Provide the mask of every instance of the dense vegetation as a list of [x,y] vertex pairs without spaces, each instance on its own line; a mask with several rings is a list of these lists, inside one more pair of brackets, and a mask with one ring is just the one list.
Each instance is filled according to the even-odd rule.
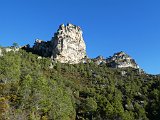
[[[73,119],[82,120],[151,120],[160,120],[160,77],[151,75],[143,74],[139,74],[139,71],[134,69],[129,68],[125,69],[113,69],[108,67],[104,64],[100,65],[99,66],[93,63],[72,65],[67,64],[55,63],[51,64],[51,60],[48,58],[41,58],[36,55],[21,50],[18,52],[9,52],[4,55],[0,57],[0,120],[75,120]],[[124,70],[127,73],[122,74]]]

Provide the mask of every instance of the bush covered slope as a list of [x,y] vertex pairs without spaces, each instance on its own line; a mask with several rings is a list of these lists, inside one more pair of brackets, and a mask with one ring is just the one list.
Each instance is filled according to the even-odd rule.
[[[143,74],[139,74],[139,71],[134,69],[129,68],[125,69],[113,69],[108,67],[104,64],[99,66],[93,63],[71,65],[67,64],[55,63],[51,64],[51,60],[48,58],[40,58],[36,55],[21,50],[15,53],[11,51],[7,53],[0,57],[0,119],[3,120],[75,120],[73,119],[82,120],[138,120],[160,120],[160,77],[151,75]],[[121,74],[124,72],[125,70],[125,74]]]

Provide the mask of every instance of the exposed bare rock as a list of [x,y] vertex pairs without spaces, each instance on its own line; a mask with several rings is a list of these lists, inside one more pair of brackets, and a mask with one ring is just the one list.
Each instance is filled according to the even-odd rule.
[[124,68],[129,67],[138,69],[139,67],[136,63],[134,59],[133,59],[128,55],[125,53],[121,51],[121,52],[116,53],[111,57],[107,59],[107,65],[114,68]]
[[4,51],[7,52],[13,51],[14,52],[19,51],[19,48],[16,48],[12,47],[10,48],[4,48]]
[[82,59],[85,58],[86,54],[86,46],[82,36],[82,31],[80,27],[72,24],[67,24],[66,27],[63,23],[59,28],[57,32],[53,38],[51,42],[52,42],[52,55],[53,59],[62,63],[68,63],[73,64],[81,62]]
[[93,62],[96,63],[98,65],[103,64],[101,63],[106,63],[106,59],[103,58],[103,56],[99,56],[95,58],[94,57]]
[[87,64],[85,63],[90,63],[92,60],[86,56],[87,57],[84,57],[81,61],[81,62]]
[[45,41],[38,39],[37,38],[33,47],[33,52],[45,57],[51,57],[54,61],[58,61],[62,63],[66,63],[75,64],[83,61],[81,60],[84,59],[86,56],[86,46],[84,40],[83,41],[82,31],[80,27],[72,24],[67,24],[66,26],[63,24],[59,26],[59,28],[50,41],[45,42]]
[[121,71],[121,75],[124,76],[128,73],[125,71]]
[[19,48],[14,47],[10,46],[12,47],[6,47],[0,48],[0,56],[3,56],[4,52],[11,52],[11,51],[15,52],[19,51]]
[[3,56],[1,47],[0,50],[0,56]]
[[107,59],[105,59],[101,56],[96,57],[98,58],[91,59],[87,58],[86,51],[86,46],[82,35],[82,31],[80,27],[72,24],[69,24],[65,25],[63,24],[59,26],[59,28],[50,41],[45,42],[45,41],[38,39],[36,39],[35,43],[33,47],[33,48],[28,47],[27,45],[23,47],[23,48],[33,52],[34,53],[38,54],[41,56],[46,57],[50,57],[55,61],[57,62],[58,61],[62,63],[76,64],[81,62],[84,63],[88,63],[92,61],[93,62],[99,65],[103,63],[110,67],[115,68],[123,68],[130,67],[138,69],[140,67],[136,64],[135,60],[130,57],[130,56],[123,52],[120,52],[116,53],[111,57]]

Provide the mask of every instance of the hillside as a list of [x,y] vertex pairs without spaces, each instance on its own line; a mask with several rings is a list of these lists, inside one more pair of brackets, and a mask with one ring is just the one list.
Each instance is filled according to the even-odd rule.
[[93,62],[86,63],[72,64],[63,63],[57,62],[52,62],[51,58],[44,57],[40,57],[37,55],[30,52],[26,52],[25,50],[15,51],[5,52],[0,58],[0,119],[3,120],[76,120],[145,120],[160,120],[160,76],[151,75],[143,73],[140,73],[138,69],[130,68],[112,68],[103,63],[99,65]]

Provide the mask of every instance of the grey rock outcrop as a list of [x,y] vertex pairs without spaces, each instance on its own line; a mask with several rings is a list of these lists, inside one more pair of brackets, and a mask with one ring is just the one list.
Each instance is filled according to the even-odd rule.
[[106,59],[103,58],[103,56],[99,56],[95,58],[94,57],[93,62],[97,64],[97,65],[104,64],[106,63]]
[[129,67],[137,69],[139,69],[139,67],[136,63],[134,59],[133,59],[128,55],[125,53],[121,51],[121,52],[116,53],[111,57],[106,60],[107,61],[107,65],[114,68],[124,68]]
[[0,50],[0,56],[3,56],[1,47]]
[[54,61],[58,61],[62,63],[65,63],[76,64],[83,61],[82,60],[86,57],[86,46],[84,40],[83,41],[82,31],[80,27],[72,24],[69,24],[65,25],[63,24],[59,26],[59,28],[50,41],[45,42],[45,41],[38,39],[37,38],[33,47],[33,52],[45,57],[51,57]]
[[63,23],[59,28],[57,32],[54,37],[53,37],[51,42],[52,42],[53,47],[52,51],[52,55],[53,59],[62,63],[68,63],[73,64],[81,62],[82,59],[85,58],[86,54],[86,47],[85,43],[83,39],[82,32],[81,28],[72,24],[67,24],[66,27]]

